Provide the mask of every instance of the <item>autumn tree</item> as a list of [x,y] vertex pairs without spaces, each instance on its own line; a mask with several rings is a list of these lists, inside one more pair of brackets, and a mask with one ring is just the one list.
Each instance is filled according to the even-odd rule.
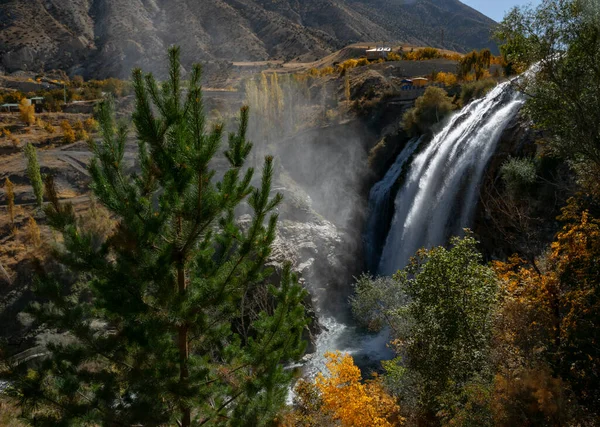
[[37,156],[37,152],[35,148],[30,142],[25,147],[24,152],[27,162],[27,175],[29,179],[33,189],[37,205],[40,207],[42,206],[43,200],[44,187],[39,164]]
[[380,380],[375,379],[363,382],[360,370],[354,363],[350,355],[337,352],[324,355],[328,360],[326,365],[329,371],[329,376],[319,374],[316,379],[316,384],[321,394],[323,401],[323,410],[332,414],[333,418],[337,420],[345,427],[389,427],[402,424],[399,414],[399,407],[394,398],[385,391]]
[[484,75],[485,71],[489,69],[491,65],[492,55],[490,49],[484,49],[478,52],[473,51],[463,56],[459,61],[458,70],[458,74],[460,78],[465,79],[473,71],[476,80],[480,80]]
[[280,83],[280,79],[277,73],[270,73],[270,76],[263,72],[258,78],[258,82],[253,78],[246,82],[246,100],[248,104],[256,113],[259,119],[260,126],[252,129],[253,133],[257,134],[268,140],[275,136],[281,136],[284,131],[284,123],[285,93]]
[[351,101],[351,90],[350,79],[348,74],[347,73],[344,77],[344,96],[346,101],[349,102]]
[[35,219],[30,216],[28,220],[27,227],[27,240],[35,249],[41,245],[41,235],[39,227]]
[[19,108],[21,119],[24,123],[30,126],[34,124],[36,120],[35,115],[35,108],[27,98],[23,98],[19,104]]
[[[496,348],[500,378],[510,378],[520,374],[539,379],[539,393],[548,393],[552,398],[544,409],[540,408],[537,413],[530,413],[530,417],[553,417],[559,421],[569,414],[565,409],[567,399],[574,400],[589,412],[600,414],[599,396],[600,382],[600,352],[594,344],[599,339],[600,315],[600,267],[597,261],[600,256],[600,221],[592,217],[577,199],[571,199],[560,218],[567,223],[558,234],[549,254],[541,265],[534,265],[518,258],[513,258],[507,262],[496,262],[494,267],[502,281],[503,289],[500,314],[496,328]],[[535,396],[522,397],[525,393],[521,390],[519,399],[505,398],[505,404],[515,408],[512,412],[523,412],[523,405]],[[559,394],[544,390],[544,385],[564,391]],[[574,399],[567,395],[571,390],[574,394]],[[536,387],[530,387],[531,394],[536,391]]]
[[88,134],[85,128],[84,123],[80,120],[79,120],[74,124],[73,129],[75,133],[75,140],[78,141],[87,140],[88,138]]
[[482,49],[478,54],[474,69],[475,73],[476,80],[480,80],[484,75],[485,71],[489,69],[491,65],[491,61],[492,57],[490,49]]
[[93,117],[89,117],[83,122],[83,126],[86,132],[90,133],[95,132],[98,130],[98,123]]
[[458,78],[456,74],[452,73],[440,72],[436,74],[436,81],[448,86],[453,87],[451,86],[456,86],[458,82]]
[[66,144],[71,144],[75,142],[76,140],[76,135],[74,130],[71,125],[67,120],[63,120],[60,124],[60,126],[63,132],[63,143]]
[[49,122],[44,122],[44,126],[43,127],[45,131],[49,134],[54,134],[56,130],[54,126],[48,121]]
[[[307,323],[302,302],[306,296],[287,264],[276,278],[265,265],[275,238],[277,215],[273,212],[281,200],[281,194],[272,195],[273,157],[267,157],[257,189],[251,185],[254,170],[244,166],[253,146],[246,138],[249,110],[242,108],[237,132],[231,133],[223,154],[228,166],[217,181],[212,159],[221,147],[224,128],[220,124],[206,130],[201,88],[201,67],[194,65],[185,94],[182,86],[179,48],[169,49],[169,78],[160,85],[153,76],[134,69],[135,108],[133,118],[139,151],[137,155],[138,173],[131,173],[124,159],[128,124],[117,124],[110,101],[102,102],[98,111],[102,139],[92,144],[94,157],[89,168],[93,194],[112,215],[115,223],[107,240],[97,245],[91,231],[81,226],[71,204],[59,202],[52,176],[46,178],[47,221],[63,242],[53,253],[60,268],[41,275],[34,291],[42,302],[29,309],[36,321],[50,329],[68,332],[69,340],[50,343],[34,371],[21,364],[2,371],[0,377],[10,382],[10,393],[19,400],[24,416],[39,425],[244,425],[259,426],[271,422],[284,403],[294,373],[283,366],[300,358],[305,348],[301,335]],[[242,225],[233,212],[242,202],[246,202],[251,218]]]

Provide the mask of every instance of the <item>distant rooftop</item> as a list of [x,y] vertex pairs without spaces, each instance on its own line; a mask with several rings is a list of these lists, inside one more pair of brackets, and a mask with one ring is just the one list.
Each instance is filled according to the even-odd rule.
[[376,47],[378,48],[367,49],[367,52],[391,52],[392,49],[389,47]]

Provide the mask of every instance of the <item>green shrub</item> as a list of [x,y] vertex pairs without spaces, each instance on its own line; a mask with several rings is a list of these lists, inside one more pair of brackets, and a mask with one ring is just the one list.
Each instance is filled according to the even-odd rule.
[[501,173],[502,179],[507,189],[511,194],[515,195],[525,190],[535,183],[537,175],[536,171],[536,167],[533,160],[528,158],[517,158],[509,157],[504,163],[501,168]]
[[452,98],[448,97],[447,92],[443,89],[431,86],[427,88],[423,96],[416,100],[415,107],[407,111],[403,117],[402,124],[405,130],[411,135],[423,134],[428,132],[433,126],[443,120],[449,113],[455,109],[455,105],[452,102]]
[[461,103],[463,106],[467,104],[472,100],[480,98],[484,96],[498,83],[493,79],[485,79],[464,84],[462,87],[461,98]]

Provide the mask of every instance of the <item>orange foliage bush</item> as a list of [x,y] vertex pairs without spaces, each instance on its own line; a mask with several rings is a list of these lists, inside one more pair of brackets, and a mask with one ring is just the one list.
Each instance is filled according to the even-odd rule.
[[[494,267],[504,287],[504,296],[497,322],[496,339],[497,357],[505,375],[510,375],[510,371],[527,371],[543,369],[546,365],[554,367],[555,379],[563,381],[569,386],[558,386],[550,380],[546,382],[551,389],[571,389],[582,403],[595,405],[600,395],[600,351],[594,343],[600,342],[600,227],[600,220],[591,217],[588,211],[582,208],[576,199],[571,199],[560,218],[567,223],[558,234],[549,254],[540,266],[533,265],[515,257],[505,263],[495,262]],[[545,408],[559,407],[557,402],[546,404]],[[561,395],[546,389],[556,399],[560,400]]]
[[29,126],[34,124],[36,120],[35,119],[35,107],[25,97],[20,101],[19,106],[20,116],[23,122]]
[[335,71],[333,67],[324,67],[319,71],[319,75],[322,76],[326,76],[334,73],[334,71]]
[[337,71],[347,70],[350,69],[354,68],[358,66],[358,60],[356,59],[349,59],[337,65]]
[[457,84],[458,82],[458,78],[456,74],[448,72],[449,73],[443,72],[439,72],[436,76],[435,81],[443,84],[446,86],[453,86]]
[[426,47],[428,48],[424,48],[414,51],[408,52],[404,55],[406,60],[416,61],[432,59],[441,58],[442,56],[439,50],[434,48]]
[[76,136],[74,131],[70,124],[67,120],[63,120],[60,125],[63,131],[63,142],[66,144],[70,144],[75,142],[76,140]]
[[444,59],[446,59],[454,61],[460,61],[462,58],[464,56],[458,53],[451,53],[449,54],[447,53],[442,55]]
[[316,384],[321,393],[324,410],[332,414],[333,418],[339,421],[342,426],[365,427],[385,427],[402,424],[399,415],[399,407],[396,403],[395,399],[384,390],[381,382],[376,379],[362,383],[360,369],[355,365],[351,356],[337,352],[325,354],[328,360],[327,365],[330,372],[330,377],[319,374],[316,380]]
[[401,55],[395,52],[390,52],[387,57],[387,60],[390,61],[398,61],[402,60],[402,59]]
[[503,427],[522,425],[525,417],[528,425],[549,425],[553,426],[564,425],[568,419],[568,402],[567,385],[559,378],[554,377],[550,369],[546,367],[540,367],[533,369],[520,369],[496,375],[494,382],[494,397],[491,404],[495,425]]

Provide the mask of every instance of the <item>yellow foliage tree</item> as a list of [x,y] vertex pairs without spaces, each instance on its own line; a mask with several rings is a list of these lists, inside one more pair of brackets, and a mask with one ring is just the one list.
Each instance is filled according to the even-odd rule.
[[18,148],[20,144],[20,139],[13,135],[9,129],[5,128],[3,128],[1,134],[3,134],[5,138],[6,138],[12,143],[13,147]]
[[358,65],[358,60],[356,59],[349,59],[347,60],[342,62],[336,66],[336,71],[340,72],[357,67]]
[[378,379],[362,382],[360,369],[355,365],[351,356],[337,352],[324,355],[328,358],[327,367],[330,373],[329,377],[319,374],[316,380],[316,384],[321,394],[323,402],[323,409],[328,412],[345,427],[389,427],[402,424],[402,420],[399,415],[399,407],[394,398],[387,393]]
[[446,86],[455,86],[458,82],[458,78],[456,74],[450,72],[446,73],[447,72],[439,72],[436,76],[436,81],[445,85]]
[[74,131],[70,124],[67,120],[63,120],[60,125],[63,132],[63,142],[66,144],[70,144],[75,142],[76,140],[75,132]]
[[402,59],[401,55],[395,52],[390,52],[387,57],[387,60],[390,61],[398,61],[402,60]]
[[272,73],[270,79],[270,92],[269,90],[270,100],[269,100],[272,110],[272,117],[276,124],[282,120],[284,101],[283,92],[279,83],[278,73]]
[[29,242],[32,246],[36,248],[41,245],[41,235],[39,227],[37,223],[34,218],[30,216],[28,220],[27,231],[27,237]]
[[308,70],[308,75],[313,77],[317,77],[319,74],[319,70],[315,68],[312,68]]
[[325,76],[333,74],[335,71],[333,67],[330,66],[322,68],[319,72],[320,77],[321,76]]
[[417,61],[433,59],[439,58],[442,56],[440,50],[433,48],[427,47],[425,48],[419,49],[415,51],[411,51],[405,54],[405,59],[408,60]]
[[75,132],[75,140],[77,141],[86,140],[88,137],[88,135],[81,120],[79,120],[74,124],[73,128]]
[[27,98],[23,98],[19,104],[19,109],[21,118],[24,123],[30,126],[34,124],[36,120],[35,115],[35,108]]
[[44,130],[48,133],[50,134],[54,134],[56,130],[54,126],[49,122],[44,122]]
[[347,102],[350,102],[351,100],[351,87],[350,80],[348,75],[346,75],[344,81],[344,95]]
[[600,220],[596,219],[575,199],[571,199],[560,218],[567,223],[558,234],[549,254],[540,266],[528,263],[515,257],[506,263],[496,262],[494,267],[504,287],[504,296],[499,314],[496,334],[498,357],[502,375],[510,377],[523,372],[542,369],[551,365],[556,375],[569,384],[571,389],[582,403],[596,405],[600,398],[600,351],[595,343],[600,342],[600,233]]
[[89,133],[94,132],[98,130],[98,122],[92,117],[88,117],[83,123],[84,129]]

